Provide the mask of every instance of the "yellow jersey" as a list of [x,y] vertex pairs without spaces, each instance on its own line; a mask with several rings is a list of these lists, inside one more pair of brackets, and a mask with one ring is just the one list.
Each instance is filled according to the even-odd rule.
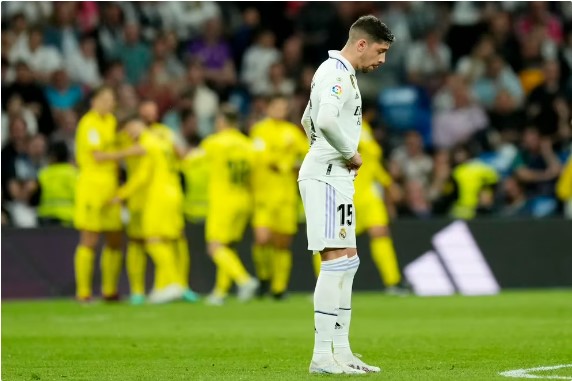
[[227,129],[216,133],[208,137],[201,142],[200,147],[205,153],[209,168],[208,198],[210,204],[219,203],[227,203],[232,200],[241,201],[241,200],[250,199],[251,189],[251,173],[254,162],[254,148],[250,139],[239,131],[235,129]]
[[461,164],[454,168],[451,176],[457,185],[458,196],[451,211],[451,215],[455,218],[466,219],[471,219],[475,217],[477,208],[479,204],[479,198],[481,191],[487,187],[495,184],[499,181],[499,177],[494,168],[486,164],[476,160],[472,160]]
[[98,162],[93,157],[93,151],[110,152],[116,148],[116,118],[111,114],[101,115],[94,111],[88,111],[80,120],[78,126],[75,139],[76,153],[76,160],[80,173],[80,178],[85,177],[94,180],[106,180],[111,178],[115,181],[118,171],[118,164],[112,161]]
[[77,168],[71,164],[67,163],[54,163],[47,166],[40,171],[38,176],[38,180],[41,189],[40,202],[37,210],[39,217],[50,218],[56,218],[65,223],[71,224],[73,220],[74,210],[74,205],[77,176]]
[[560,200],[570,202],[572,201],[572,157],[570,157],[567,162],[561,173],[560,177],[556,185],[556,194]]
[[306,135],[295,125],[286,121],[267,118],[252,126],[251,134],[257,154],[257,164],[253,172],[255,198],[257,201],[282,203],[287,202],[296,202],[298,196],[297,179],[298,169],[309,147]]
[[382,157],[382,149],[375,139],[370,125],[365,121],[363,121],[358,151],[362,157],[363,164],[359,170],[358,175],[355,180],[355,199],[369,199],[369,197],[380,197],[379,191],[376,185],[378,183],[387,188],[392,182],[391,177],[383,167],[381,163]]
[[203,220],[206,218],[208,207],[208,193],[209,171],[209,164],[205,151],[199,149],[195,149],[188,154],[181,162],[181,170],[185,180],[186,188],[185,192],[184,209],[185,216],[192,221]]

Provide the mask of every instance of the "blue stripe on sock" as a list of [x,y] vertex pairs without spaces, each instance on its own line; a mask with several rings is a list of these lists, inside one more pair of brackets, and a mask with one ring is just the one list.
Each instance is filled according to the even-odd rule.
[[316,311],[313,312],[317,313],[331,316],[335,316],[337,317],[338,315],[333,313],[329,313],[321,311],[314,310]]

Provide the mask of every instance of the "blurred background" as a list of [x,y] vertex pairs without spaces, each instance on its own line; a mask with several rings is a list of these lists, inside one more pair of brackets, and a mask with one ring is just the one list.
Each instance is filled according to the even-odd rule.
[[[364,117],[373,127],[375,138],[383,147],[383,163],[395,181],[387,197],[393,221],[445,218],[500,220],[504,218],[551,219],[572,218],[572,185],[562,179],[572,148],[572,2],[562,2],[196,2],[192,1],[152,2],[17,2],[2,2],[2,226],[38,227],[38,173],[47,163],[47,148],[53,141],[65,142],[72,153],[77,121],[87,109],[90,92],[101,84],[113,87],[118,97],[117,118],[136,111],[141,99],[153,99],[159,106],[161,121],[176,133],[180,144],[192,148],[213,131],[214,117],[220,104],[229,101],[240,108],[244,133],[264,116],[266,97],[279,91],[291,97],[289,119],[297,125],[309,96],[311,77],[330,49],[342,49],[350,26],[360,15],[373,14],[389,25],[397,38],[380,70],[358,78],[364,102]],[[189,198],[188,219],[201,220],[201,213],[193,214],[194,196]],[[465,164],[476,162],[483,171],[455,171]]]

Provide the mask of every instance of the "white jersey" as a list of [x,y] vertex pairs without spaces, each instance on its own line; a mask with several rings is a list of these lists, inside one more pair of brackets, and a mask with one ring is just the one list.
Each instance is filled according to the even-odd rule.
[[308,104],[310,112],[311,124],[309,135],[311,147],[301,167],[298,180],[312,179],[319,180],[332,184],[336,180],[354,179],[354,172],[346,168],[347,161],[340,152],[331,146],[315,123],[321,106],[330,103],[339,109],[338,123],[350,146],[357,152],[360,136],[362,120],[362,107],[361,98],[353,66],[337,51],[331,50],[329,54],[329,58],[321,64],[315,73],[312,81],[310,99]]

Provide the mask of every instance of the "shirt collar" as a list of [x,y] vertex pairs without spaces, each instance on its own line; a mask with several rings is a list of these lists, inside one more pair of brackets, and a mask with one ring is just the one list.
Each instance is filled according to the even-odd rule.
[[336,50],[329,50],[328,53],[330,58],[338,60],[343,63],[346,68],[350,73],[355,75],[355,70],[354,68],[346,58],[342,56],[340,51]]

